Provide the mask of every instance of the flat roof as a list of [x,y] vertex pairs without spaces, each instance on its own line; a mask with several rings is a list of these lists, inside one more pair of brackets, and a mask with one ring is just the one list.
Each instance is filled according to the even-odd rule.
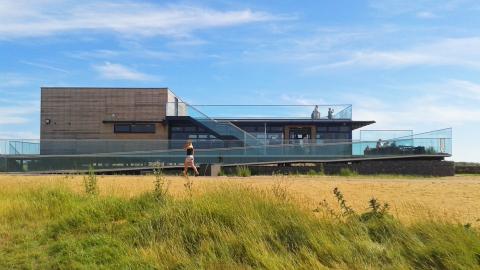
[[57,90],[55,89],[62,90],[68,90],[85,89],[92,90],[96,89],[101,90],[135,90],[139,89],[144,90],[169,90],[169,88],[167,87],[65,87],[57,86],[53,87],[43,86],[40,88],[43,90]]

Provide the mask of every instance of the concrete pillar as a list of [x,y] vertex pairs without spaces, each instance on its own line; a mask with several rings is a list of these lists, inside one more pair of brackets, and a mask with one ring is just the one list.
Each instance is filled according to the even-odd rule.
[[221,164],[211,164],[210,176],[218,176],[221,170]]

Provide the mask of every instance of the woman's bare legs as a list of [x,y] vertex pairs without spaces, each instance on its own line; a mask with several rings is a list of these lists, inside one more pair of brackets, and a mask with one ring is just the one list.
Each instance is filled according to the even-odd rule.
[[191,166],[194,170],[195,171],[195,175],[197,175],[198,177],[199,173],[195,165],[194,161],[192,161]]
[[184,163],[184,172],[183,170],[184,177],[187,177],[188,179],[187,171],[188,173],[188,165],[186,161]]

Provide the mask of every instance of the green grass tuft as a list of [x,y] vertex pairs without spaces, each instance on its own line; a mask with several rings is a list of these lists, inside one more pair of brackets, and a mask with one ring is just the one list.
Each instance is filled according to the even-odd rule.
[[358,172],[355,171],[350,169],[351,168],[341,168],[340,173],[339,171],[340,176],[348,176],[346,177],[353,176],[358,176]]
[[251,176],[251,171],[249,167],[247,166],[237,166],[236,169],[236,176],[245,177],[247,177]]

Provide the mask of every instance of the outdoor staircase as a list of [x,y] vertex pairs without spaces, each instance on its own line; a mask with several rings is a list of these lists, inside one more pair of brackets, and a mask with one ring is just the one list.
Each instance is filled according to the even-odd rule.
[[242,142],[244,146],[264,146],[264,140],[260,140],[251,134],[243,130],[235,125],[229,121],[225,120],[220,121],[215,119],[211,118],[193,106],[186,104],[190,110],[189,116],[196,122],[213,133],[218,137],[222,139],[231,140],[238,140]]

